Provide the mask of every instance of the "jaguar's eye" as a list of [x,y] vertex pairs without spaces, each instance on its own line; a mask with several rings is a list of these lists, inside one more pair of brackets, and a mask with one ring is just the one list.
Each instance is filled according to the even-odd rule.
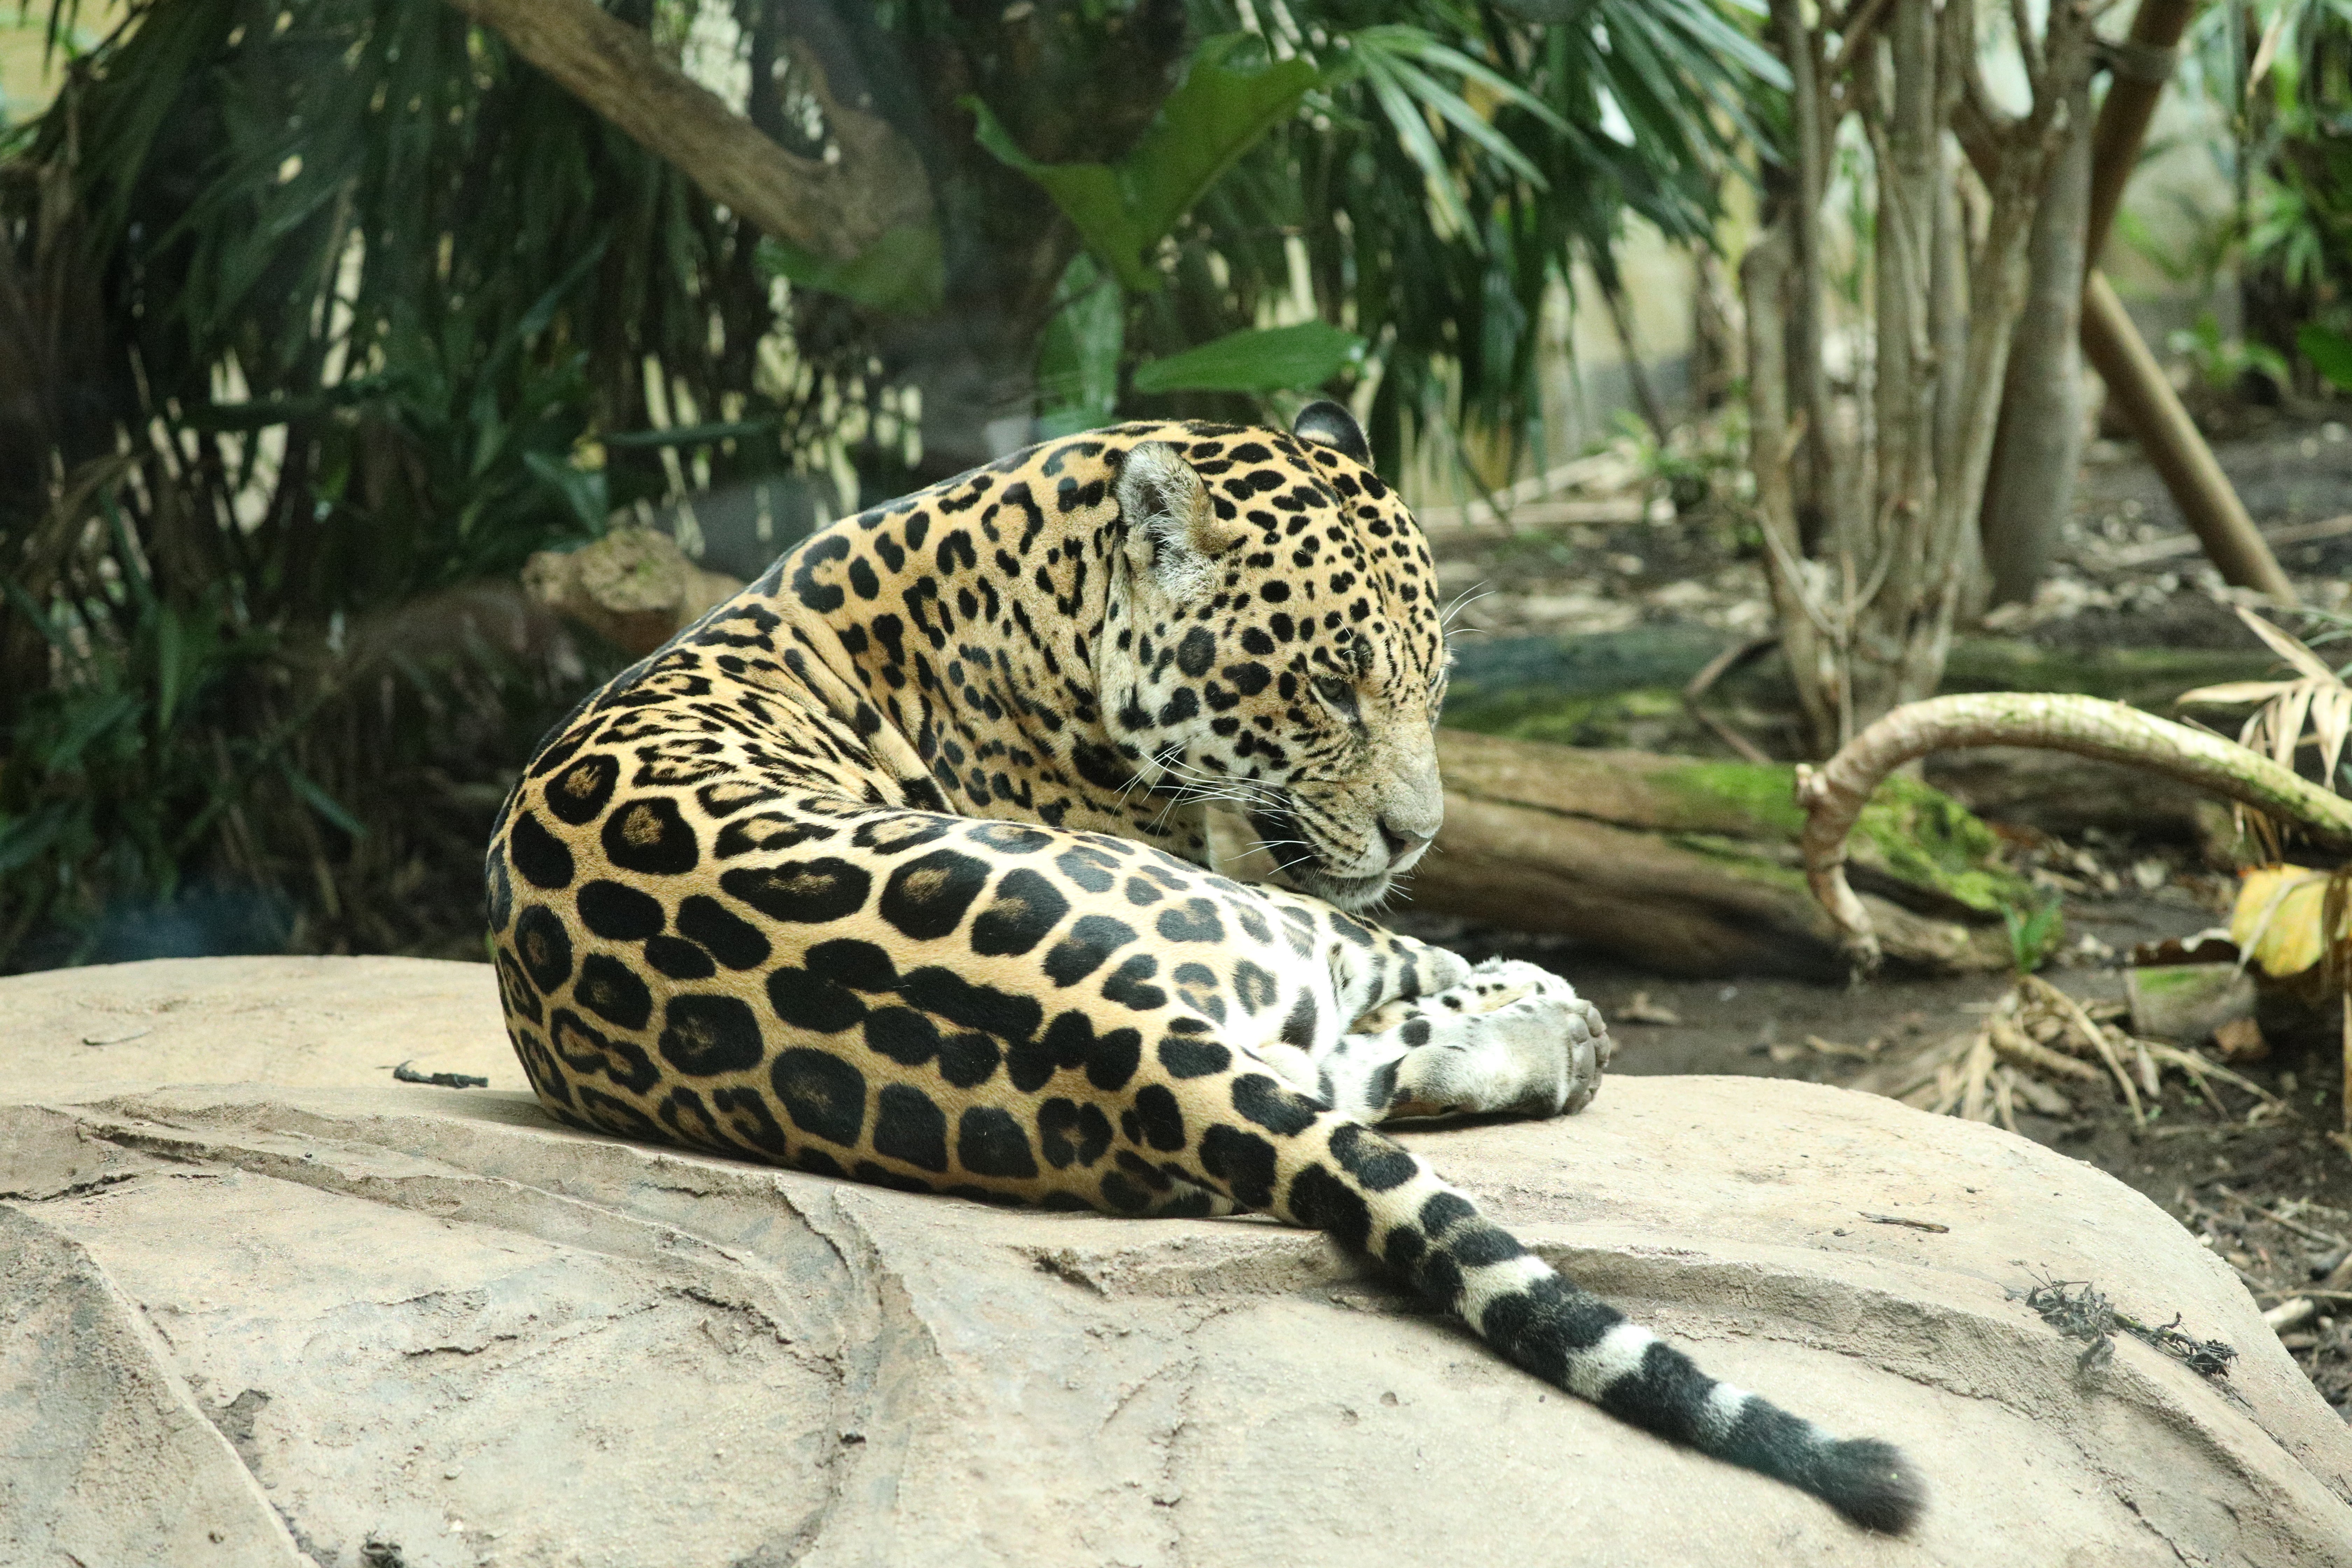
[[1314,679],[1314,689],[1323,702],[1338,715],[1351,722],[1360,722],[1360,714],[1354,686],[1346,680],[1330,677],[1318,677]]

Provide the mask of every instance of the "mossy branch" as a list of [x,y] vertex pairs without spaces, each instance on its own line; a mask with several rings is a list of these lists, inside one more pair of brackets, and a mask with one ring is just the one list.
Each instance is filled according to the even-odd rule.
[[1814,894],[1846,937],[1847,952],[1860,969],[1874,968],[1880,952],[1868,913],[1846,881],[1846,840],[1873,793],[1893,770],[1932,752],[1994,744],[2063,750],[2090,758],[2150,768],[2252,807],[2293,826],[2324,847],[2352,850],[2352,804],[2234,742],[2116,702],[2073,695],[2002,693],[1947,696],[1902,706],[1871,725],[1819,768],[1801,766],[1797,771],[1796,798],[1808,816],[1801,840],[1806,876]]

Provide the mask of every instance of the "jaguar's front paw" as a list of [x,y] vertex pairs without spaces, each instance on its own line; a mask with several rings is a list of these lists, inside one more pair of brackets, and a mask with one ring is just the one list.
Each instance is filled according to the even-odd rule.
[[1613,1055],[1613,1045],[1599,1009],[1577,994],[1570,983],[1540,966],[1517,961],[1494,960],[1475,969],[1467,987],[1493,1002],[1478,1023],[1481,1035],[1490,1035],[1509,1052],[1524,1076],[1526,1096],[1509,1109],[1531,1115],[1571,1114],[1583,1109],[1597,1094],[1604,1069]]
[[1559,1022],[1566,1046],[1561,1100],[1558,1113],[1570,1114],[1581,1110],[1597,1095],[1604,1071],[1613,1058],[1614,1042],[1598,1008],[1583,998],[1572,997],[1562,1005],[1564,1015]]
[[1512,960],[1490,960],[1476,966],[1465,983],[1425,999],[1422,1008],[1426,1026],[1403,1037],[1413,1047],[1402,1063],[1399,1116],[1497,1111],[1538,1117],[1573,1113],[1591,1102],[1614,1049],[1601,1014],[1565,980],[1536,964]]

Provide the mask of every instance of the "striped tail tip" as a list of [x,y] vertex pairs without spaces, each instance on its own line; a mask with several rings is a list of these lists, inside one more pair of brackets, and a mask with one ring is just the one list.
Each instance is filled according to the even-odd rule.
[[1879,1439],[1836,1439],[1806,1421],[1728,1384],[1717,1383],[1709,1394],[1710,1413],[1738,1411],[1728,1427],[1698,1433],[1703,1450],[1814,1494],[1863,1528],[1892,1534],[1907,1531],[1925,1510],[1925,1482],[1906,1457],[1893,1445]]
[[1906,1532],[1921,1515],[1926,1501],[1924,1480],[1905,1455],[1891,1444],[1876,1439],[1853,1439],[1829,1443],[1817,1449],[1808,1475],[1795,1479],[1863,1528],[1892,1534]]

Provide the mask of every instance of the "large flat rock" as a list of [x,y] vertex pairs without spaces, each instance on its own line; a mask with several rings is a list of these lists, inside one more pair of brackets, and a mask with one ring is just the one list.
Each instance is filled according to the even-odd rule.
[[[0,981],[0,1562],[205,1564],[819,1564],[1664,1563],[2341,1564],[2352,1559],[2352,1437],[2282,1352],[2233,1274],[2146,1200],[2088,1167],[2006,1133],[1832,1089],[1758,1079],[1621,1079],[1576,1119],[1416,1133],[1409,1139],[1545,1254],[1733,1379],[1838,1428],[1903,1443],[1930,1479],[1931,1512],[1909,1539],[1864,1535],[1806,1496],[1651,1439],[1515,1372],[1320,1237],[1254,1220],[1147,1222],[1001,1211],[588,1136],[550,1124],[519,1086],[487,968],[403,960],[163,960]],[[2011,1295],[2041,1278],[2093,1280],[2128,1312],[2236,1344],[2242,1357],[2217,1384],[2126,1339],[2095,1369]],[[398,1086],[387,1069],[406,1060],[492,1078],[485,1091]]]

